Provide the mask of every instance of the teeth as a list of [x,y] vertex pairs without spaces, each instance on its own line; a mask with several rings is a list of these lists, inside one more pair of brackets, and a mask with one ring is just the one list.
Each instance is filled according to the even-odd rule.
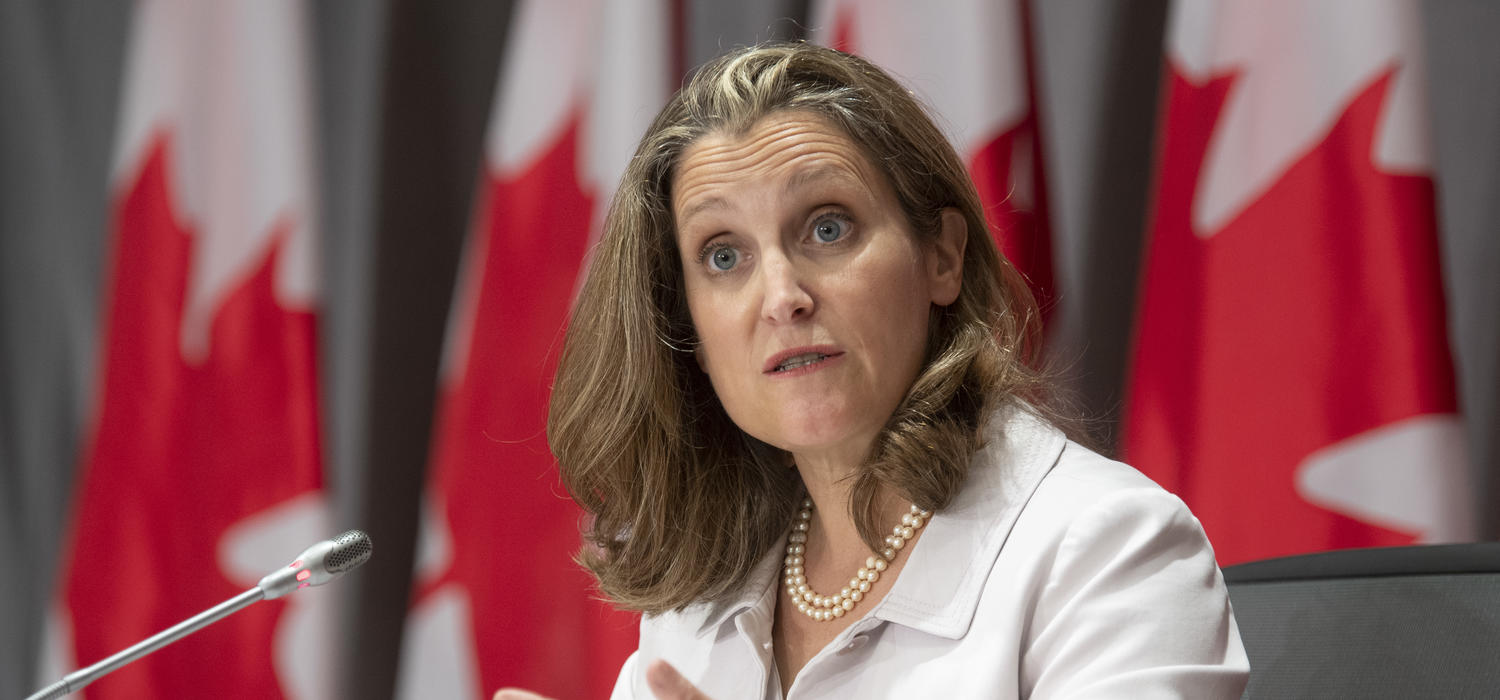
[[817,362],[826,359],[827,355],[819,353],[807,353],[789,358],[785,360],[776,367],[775,371],[779,372],[786,371]]

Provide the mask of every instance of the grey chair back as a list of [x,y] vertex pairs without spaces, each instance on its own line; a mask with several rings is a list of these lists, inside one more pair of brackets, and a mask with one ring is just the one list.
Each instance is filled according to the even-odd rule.
[[1258,561],[1224,568],[1224,576],[1252,669],[1246,698],[1500,698],[1500,542],[1344,550]]

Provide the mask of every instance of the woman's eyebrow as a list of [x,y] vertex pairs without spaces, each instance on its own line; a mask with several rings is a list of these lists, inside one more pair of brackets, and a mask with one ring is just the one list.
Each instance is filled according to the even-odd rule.
[[710,196],[694,202],[689,206],[685,208],[677,218],[680,226],[689,221],[694,217],[708,210],[717,209],[724,209],[728,207],[727,201],[720,197],[716,196]]
[[[798,189],[813,184],[826,182],[837,185],[844,185],[864,190],[865,186],[862,178],[844,166],[835,164],[828,164],[810,167],[793,174],[786,182],[785,191],[789,194],[795,193]],[[684,225],[705,211],[729,208],[728,201],[718,196],[707,196],[692,203],[684,208],[677,218],[679,226]]]

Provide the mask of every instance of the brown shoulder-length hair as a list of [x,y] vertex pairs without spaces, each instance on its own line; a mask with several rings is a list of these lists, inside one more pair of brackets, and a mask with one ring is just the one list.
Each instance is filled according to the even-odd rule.
[[942,509],[961,487],[987,412],[999,403],[1017,397],[1031,406],[1043,406],[1031,355],[1038,347],[1037,307],[1021,276],[997,251],[962,159],[907,89],[862,58],[804,43],[771,43],[732,52],[702,67],[663,109],[645,134],[614,196],[566,335],[550,404],[548,438],[569,494],[592,516],[579,559],[596,577],[603,593],[621,607],[657,614],[738,590],[749,570],[777,543],[791,522],[802,485],[787,454],[747,435],[731,422],[693,356],[696,337],[687,309],[671,202],[674,170],[685,149],[709,132],[741,135],[768,114],[791,110],[811,113],[841,128],[888,177],[917,238],[927,242],[937,235],[944,208],[961,211],[967,226],[961,293],[952,305],[932,308],[925,365],[852,482],[851,512],[865,541],[874,549],[884,534],[872,516],[875,493],[882,484],[928,510]]

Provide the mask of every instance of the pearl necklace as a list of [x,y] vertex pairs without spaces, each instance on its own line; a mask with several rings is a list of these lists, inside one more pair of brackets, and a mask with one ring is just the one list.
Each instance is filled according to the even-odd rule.
[[809,499],[804,499],[788,539],[787,555],[784,561],[784,583],[787,592],[799,611],[816,621],[830,621],[841,617],[853,609],[888,567],[889,563],[931,516],[931,512],[912,505],[909,513],[903,515],[901,521],[885,539],[886,548],[868,558],[866,563],[838,594],[823,596],[809,588],[806,580],[803,556],[814,503]]

